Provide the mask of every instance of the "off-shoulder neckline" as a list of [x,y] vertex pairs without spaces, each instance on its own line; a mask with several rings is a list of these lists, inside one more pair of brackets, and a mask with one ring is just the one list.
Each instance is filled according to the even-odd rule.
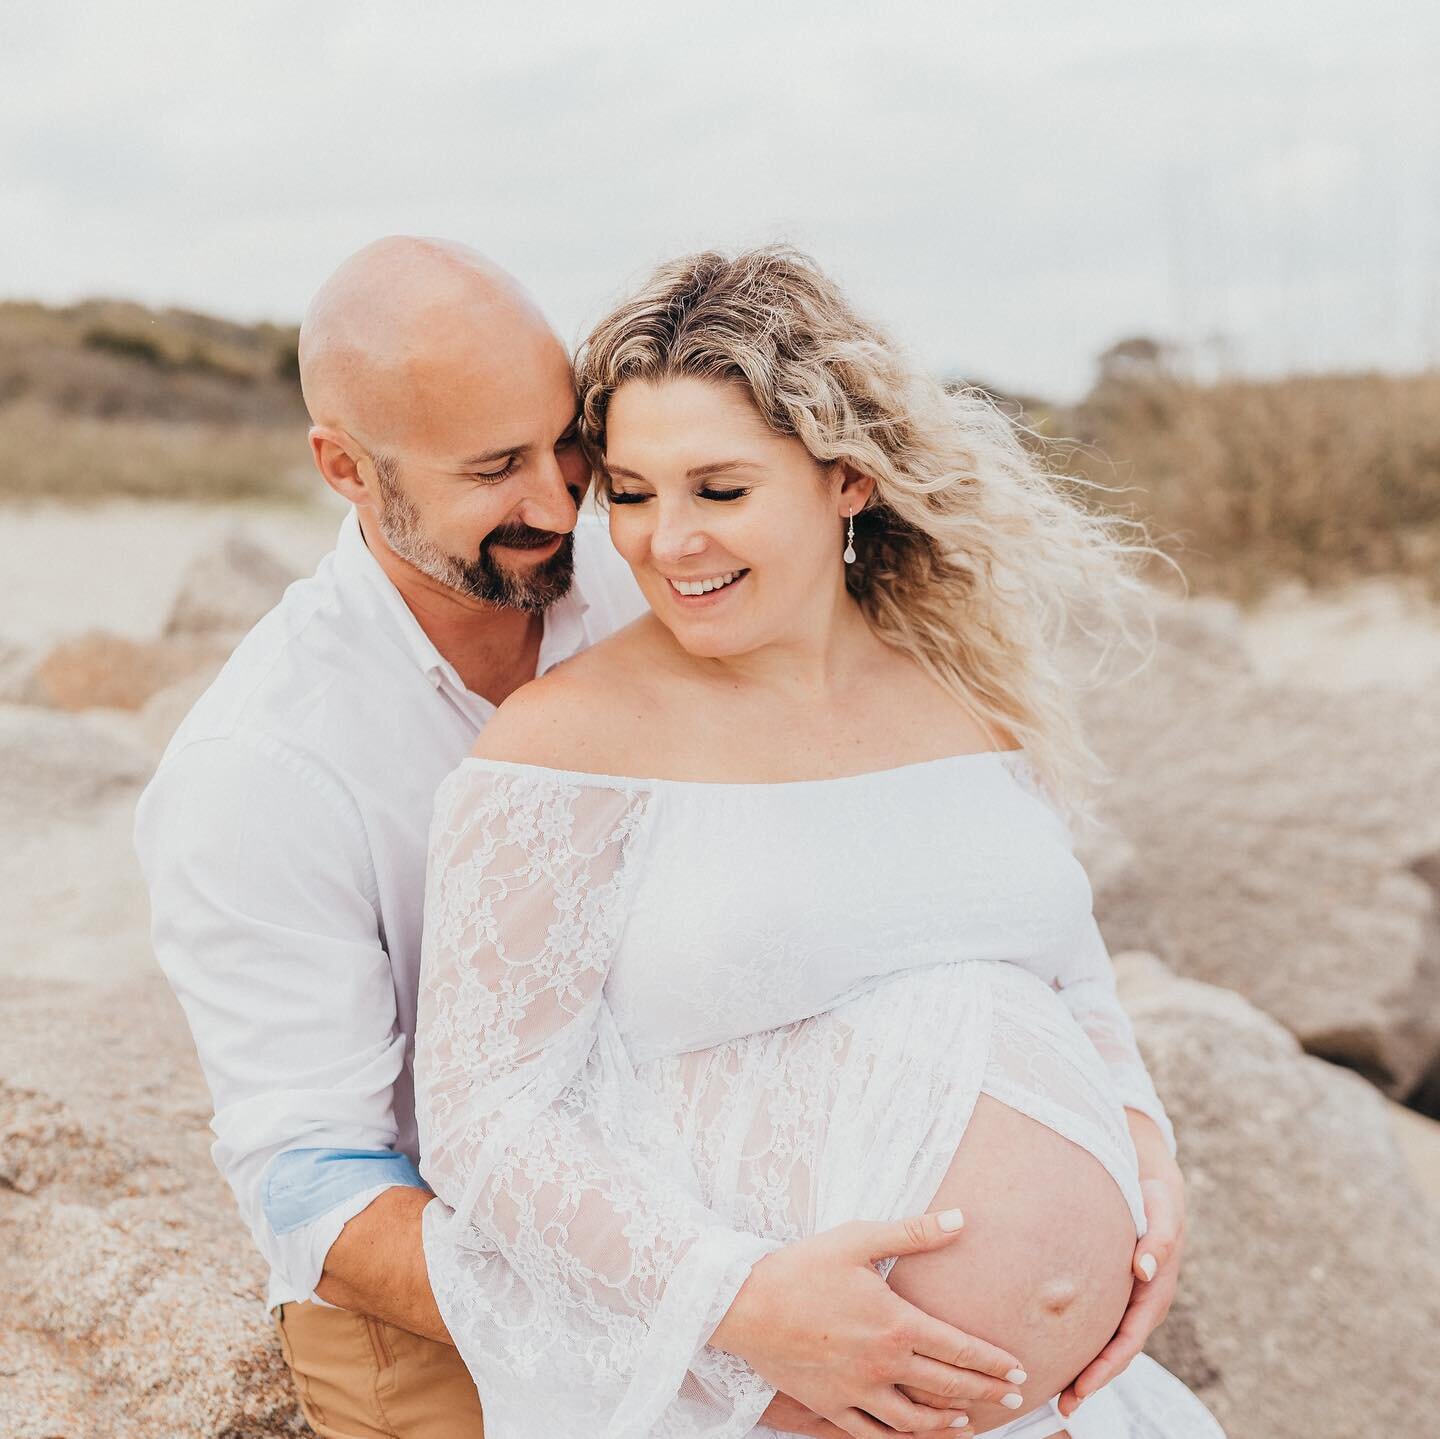
[[985,760],[1014,760],[1026,755],[1026,748],[964,752],[880,769],[835,776],[773,781],[719,781],[612,775],[471,755],[461,761],[460,769],[481,768],[546,775],[570,782],[598,787],[632,789],[658,786],[715,790],[778,790],[810,786],[852,783],[900,776],[962,761]]

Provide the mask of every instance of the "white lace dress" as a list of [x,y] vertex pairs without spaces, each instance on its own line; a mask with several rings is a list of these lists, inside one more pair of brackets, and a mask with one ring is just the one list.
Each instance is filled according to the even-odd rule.
[[[1117,999],[1086,876],[1021,752],[992,751],[831,780],[748,785],[613,778],[470,758],[440,786],[432,832],[415,1062],[423,1174],[442,1202],[426,1209],[425,1250],[438,1305],[483,1398],[488,1439],[546,1439],[565,1434],[706,1439],[770,1432],[756,1423],[774,1393],[747,1364],[705,1343],[757,1259],[782,1244],[851,1219],[889,1219],[925,1210],[950,1164],[981,1091],[1080,1143],[1114,1176],[1142,1233],[1145,1217],[1123,1105],[1143,1110],[1171,1132]],[[1066,1423],[1078,1439],[1212,1439],[1220,1432],[1203,1404],[1144,1355]]]

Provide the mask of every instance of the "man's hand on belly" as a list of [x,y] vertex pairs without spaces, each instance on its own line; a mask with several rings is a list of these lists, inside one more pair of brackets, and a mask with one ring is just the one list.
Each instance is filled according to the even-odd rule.
[[1185,1197],[1183,1176],[1154,1121],[1135,1110],[1126,1109],[1126,1118],[1137,1153],[1147,1224],[1147,1234],[1137,1242],[1131,1265],[1135,1278],[1131,1298],[1114,1337],[1062,1394],[1058,1403],[1063,1416],[1068,1418],[1085,1398],[1118,1376],[1143,1349],[1151,1334],[1165,1320],[1177,1289],[1185,1225]]
[[[829,1421],[821,1418],[788,1395],[779,1392],[760,1417],[760,1422],[766,1426],[784,1433],[800,1435],[808,1439],[850,1439],[845,1431]],[[958,1430],[950,1426],[949,1421],[937,1418],[937,1428],[912,1431],[915,1439],[971,1439],[974,1430],[967,1426]],[[936,1395],[932,1407],[941,1408],[948,1402]]]
[[426,1338],[453,1345],[434,1299],[423,1252],[421,1215],[433,1196],[429,1190],[397,1185],[383,1191],[373,1202],[347,1222],[327,1253],[322,1278],[315,1291],[325,1302],[347,1310],[371,1316]]

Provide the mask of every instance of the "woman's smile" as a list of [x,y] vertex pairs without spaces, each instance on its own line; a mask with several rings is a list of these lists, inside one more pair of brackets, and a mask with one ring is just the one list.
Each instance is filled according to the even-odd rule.
[[741,568],[706,577],[691,579],[683,579],[667,576],[666,580],[673,599],[688,609],[718,603],[723,596],[738,585],[750,572],[748,568]]

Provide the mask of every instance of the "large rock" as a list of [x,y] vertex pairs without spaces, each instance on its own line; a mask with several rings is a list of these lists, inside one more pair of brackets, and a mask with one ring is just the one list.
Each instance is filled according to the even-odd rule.
[[197,558],[187,571],[165,627],[166,636],[221,636],[233,642],[278,602],[288,584],[298,577],[298,573],[242,531],[232,529],[214,550]]
[[1175,976],[1150,955],[1117,955],[1122,996],[1158,1087],[1175,1124],[1188,1191],[1187,1239],[1180,1289],[1168,1319],[1147,1347],[1154,1357],[1185,1379],[1213,1409],[1231,1439],[1350,1439],[1359,1432],[1390,1439],[1430,1439],[1440,1407],[1440,1215],[1423,1197],[1395,1140],[1386,1101],[1355,1074],[1304,1054],[1291,1034],[1234,993]]
[[137,716],[135,722],[135,736],[152,751],[158,760],[181,723],[214,680],[214,675],[208,671],[199,671],[151,696]]
[[35,679],[38,657],[32,647],[0,638],[0,704],[30,704],[39,702]]
[[[0,1014],[7,1038],[0,1104],[0,1341],[8,1362],[0,1366],[0,1431],[9,1439],[105,1436],[110,1439],[255,1439],[306,1435],[278,1344],[263,1307],[263,1268],[208,1157],[209,1103],[182,1020],[163,982],[154,976],[110,991],[26,981],[6,983]],[[56,1044],[59,1034],[84,1035],[84,1046]]]
[[1396,1097],[1410,1095],[1440,1058],[1440,924],[1434,890],[1411,866],[1440,849],[1440,695],[1342,694],[1265,685],[1251,674],[1226,605],[1167,604],[1161,611],[1159,651],[1145,673],[1087,696],[1087,729],[1116,777],[1100,798],[1102,815],[1131,846],[1128,864],[1103,863],[1094,872],[1097,912],[1111,947],[1159,951],[1181,973],[1237,990],[1285,1025],[1310,1051],[1351,1065]]
[[[0,890],[5,927],[0,962],[0,992],[21,975],[108,985],[135,973],[154,973],[149,940],[149,903],[131,840],[135,800],[154,765],[154,753],[138,744],[131,717],[104,710],[77,716],[39,708],[0,706]],[[9,1077],[8,1057],[17,1040],[7,1032],[0,1042],[0,1074]],[[65,1024],[61,1046],[67,1053],[78,1030]]]
[[1405,1106],[1390,1102],[1389,1110],[1392,1129],[1419,1187],[1433,1208],[1440,1212],[1440,1122]]
[[230,650],[229,644],[214,637],[176,637],[143,642],[102,631],[93,631],[57,642],[37,664],[29,683],[29,702],[74,712],[95,708],[140,709],[156,694],[198,674],[207,682],[219,670]]
[[8,836],[30,831],[63,814],[84,813],[103,802],[134,795],[148,778],[154,764],[151,755],[120,727],[101,717],[72,715],[26,706],[0,706],[0,822]]
[[159,1215],[139,1220],[123,1213],[113,1216],[95,1207],[0,1196],[0,1234],[6,1242],[7,1297],[23,1317],[27,1334],[48,1340],[72,1379],[65,1409],[30,1414],[31,1430],[38,1434],[103,1434],[118,1439],[156,1439],[176,1435],[234,1438],[310,1434],[298,1415],[289,1376],[260,1301],[253,1265],[237,1262],[238,1256],[203,1246]]

